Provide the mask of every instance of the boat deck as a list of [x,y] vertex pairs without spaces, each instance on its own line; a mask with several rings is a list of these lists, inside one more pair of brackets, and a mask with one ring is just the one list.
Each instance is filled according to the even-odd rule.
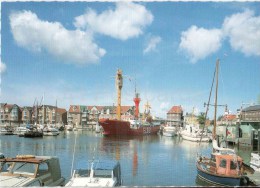
[[257,186],[260,186],[260,172],[256,172],[253,174],[247,174],[247,175],[252,182]]

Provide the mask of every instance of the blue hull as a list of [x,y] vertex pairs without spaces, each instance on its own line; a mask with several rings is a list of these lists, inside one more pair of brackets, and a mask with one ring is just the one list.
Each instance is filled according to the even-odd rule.
[[231,186],[240,186],[241,184],[241,177],[225,177],[216,175],[209,173],[208,173],[202,170],[197,166],[198,176],[201,179],[212,184],[218,185]]

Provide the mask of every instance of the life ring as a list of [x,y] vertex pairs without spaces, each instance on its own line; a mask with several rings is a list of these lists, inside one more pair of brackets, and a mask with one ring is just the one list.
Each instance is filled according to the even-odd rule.
[[35,155],[17,155],[16,158],[22,159],[35,158]]

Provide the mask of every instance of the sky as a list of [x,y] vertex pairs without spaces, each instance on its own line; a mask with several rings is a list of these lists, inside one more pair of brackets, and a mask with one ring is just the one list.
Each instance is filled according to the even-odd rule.
[[[216,61],[220,59],[218,104],[227,104],[231,113],[236,113],[243,103],[257,103],[260,93],[260,2],[1,2],[1,59],[0,63],[1,83],[0,102],[32,107],[36,98],[40,102],[44,95],[43,104],[56,106],[68,109],[70,105],[110,105],[117,104],[115,81],[115,76],[117,69],[122,69],[124,79],[122,93],[122,105],[134,105],[133,100],[135,89],[140,93],[141,102],[140,107],[143,112],[145,102],[150,102],[152,115],[166,118],[166,114],[173,105],[181,105],[185,112],[192,112],[193,107],[198,112],[205,112],[204,102],[207,102],[213,77]],[[218,111],[219,116],[224,113],[224,108],[220,107]],[[209,114],[212,116],[213,108]],[[212,97],[211,103],[215,102]]]

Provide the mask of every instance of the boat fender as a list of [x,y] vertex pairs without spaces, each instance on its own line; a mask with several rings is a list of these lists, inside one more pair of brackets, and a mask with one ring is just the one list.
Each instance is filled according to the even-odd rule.
[[241,181],[241,185],[248,185],[249,183],[249,178],[244,176],[245,177],[242,177]]

